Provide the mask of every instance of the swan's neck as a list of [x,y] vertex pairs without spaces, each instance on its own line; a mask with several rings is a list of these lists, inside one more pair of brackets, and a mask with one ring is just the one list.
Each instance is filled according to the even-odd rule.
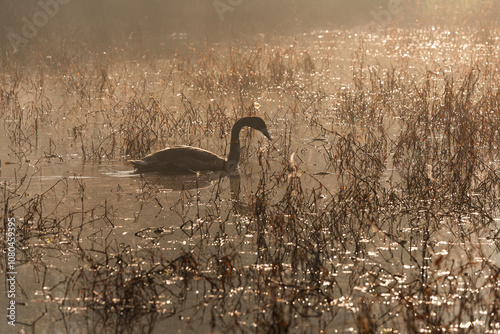
[[240,132],[243,126],[240,122],[236,122],[232,129],[231,135],[231,139],[229,153],[227,160],[230,165],[235,167],[238,165],[240,157],[240,143],[239,138]]

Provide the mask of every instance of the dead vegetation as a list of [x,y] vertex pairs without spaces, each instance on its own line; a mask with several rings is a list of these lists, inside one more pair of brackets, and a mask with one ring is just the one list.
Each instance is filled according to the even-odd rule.
[[[32,85],[33,76],[19,68],[1,71],[1,115],[14,155],[7,158],[16,164],[16,176],[2,179],[2,218],[16,217],[18,224],[19,264],[51,276],[48,257],[69,256],[73,262],[58,269],[59,281],[41,279],[35,282],[48,298],[44,305],[58,304],[58,323],[69,333],[72,321],[83,318],[87,332],[154,332],[157,323],[190,332],[200,331],[285,333],[290,332],[333,332],[351,327],[359,333],[497,332],[500,325],[498,310],[500,303],[498,251],[499,177],[499,59],[496,49],[480,49],[474,62],[464,59],[450,72],[448,67],[411,67],[397,51],[390,66],[385,66],[366,51],[382,47],[383,36],[367,34],[360,39],[332,33],[317,41],[315,36],[279,47],[259,41],[251,47],[207,48],[194,52],[186,58],[145,63],[116,62],[93,68],[71,65],[64,77],[48,76]],[[274,140],[272,145],[257,148],[242,134],[244,157],[238,202],[226,194],[224,178],[207,191],[198,189],[167,193],[162,185],[143,179],[133,185],[134,203],[92,203],[93,191],[82,178],[63,178],[42,191],[34,191],[29,182],[38,174],[23,168],[23,161],[42,159],[33,165],[38,168],[47,162],[47,153],[64,158],[74,153],[86,164],[135,158],[165,146],[182,143],[204,147],[223,153],[233,119],[256,113],[268,120]],[[126,223],[118,214],[121,210],[134,217],[134,242],[119,235]],[[151,207],[157,217],[169,211],[162,228],[146,228]],[[57,132],[71,143],[63,155],[59,137],[52,137],[49,149],[45,133]],[[412,30],[391,30],[393,38],[408,38]],[[406,44],[408,54],[432,52]],[[333,54],[341,60],[345,54],[353,57],[334,65],[330,59]],[[50,87],[64,90],[64,96],[55,96]],[[435,32],[437,43],[448,34]],[[445,38],[439,46],[447,52]],[[36,326],[31,318],[24,322]]]

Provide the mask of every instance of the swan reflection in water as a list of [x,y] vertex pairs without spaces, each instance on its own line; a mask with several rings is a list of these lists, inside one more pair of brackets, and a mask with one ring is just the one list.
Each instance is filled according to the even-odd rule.
[[150,185],[162,190],[172,191],[195,190],[195,189],[200,190],[209,188],[229,176],[231,191],[239,191],[240,175],[237,171],[230,174],[223,172],[204,172],[189,174],[173,175],[158,173],[150,173],[140,174],[140,177]]
[[226,177],[229,178],[231,198],[233,205],[233,209],[237,212],[241,214],[249,211],[249,207],[240,201],[240,192],[241,176],[236,170],[231,173],[221,172],[210,172],[182,175],[169,175],[154,173],[141,174],[141,177],[148,185],[164,191],[183,191],[207,189],[211,187],[217,187],[217,183],[223,181]]

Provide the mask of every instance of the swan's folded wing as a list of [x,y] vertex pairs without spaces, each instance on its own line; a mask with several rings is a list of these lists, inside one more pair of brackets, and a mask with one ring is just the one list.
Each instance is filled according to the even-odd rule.
[[210,171],[223,170],[226,161],[221,157],[209,151],[202,149],[193,147],[185,146],[172,148],[175,154],[174,164],[179,168],[194,171]]
[[220,170],[224,169],[225,159],[209,151],[189,146],[174,146],[176,147],[167,148],[149,155],[140,160],[131,160],[132,165],[137,168],[138,172],[154,171],[166,173],[186,173],[198,171]]

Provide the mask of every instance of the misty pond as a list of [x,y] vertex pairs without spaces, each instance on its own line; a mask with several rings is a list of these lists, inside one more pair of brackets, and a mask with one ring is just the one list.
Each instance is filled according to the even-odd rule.
[[[437,28],[397,28],[390,26],[378,31],[322,30],[285,37],[258,35],[248,42],[207,45],[182,41],[177,52],[162,59],[129,59],[119,57],[119,51],[82,56],[35,66],[4,66],[0,71],[0,115],[2,123],[0,154],[0,200],[2,220],[2,287],[0,332],[5,333],[393,333],[498,333],[500,329],[500,200],[500,34],[494,29],[483,41],[474,31]],[[206,172],[189,175],[136,174],[128,161],[172,145],[191,145],[227,156],[231,130],[236,119],[252,115],[263,118],[272,140],[248,127],[241,131],[241,159],[237,173]]]

